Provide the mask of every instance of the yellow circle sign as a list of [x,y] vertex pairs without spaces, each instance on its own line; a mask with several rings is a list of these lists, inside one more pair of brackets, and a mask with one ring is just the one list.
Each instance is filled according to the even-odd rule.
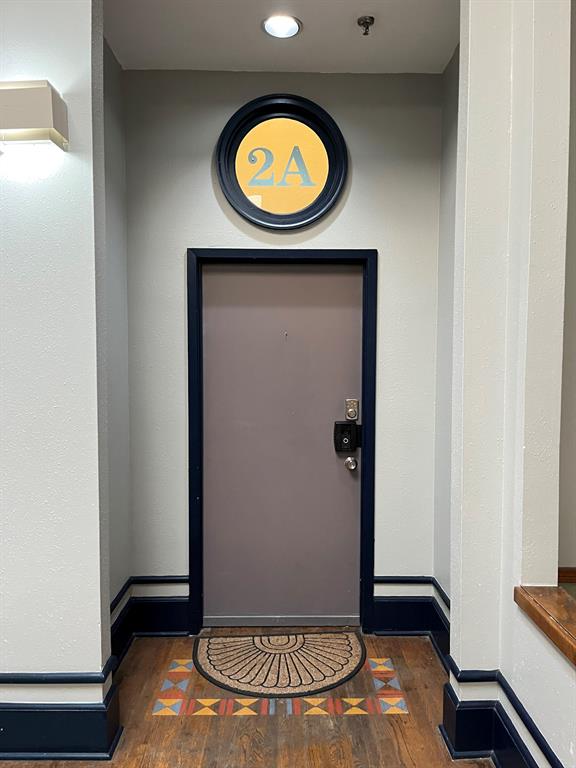
[[320,195],[325,187],[329,171],[329,160],[324,144],[316,132],[306,124],[296,119],[280,117],[266,120],[253,127],[243,138],[238,148],[235,159],[235,172],[238,183],[243,193],[249,201],[263,211],[274,214],[292,214],[303,210],[312,204]]

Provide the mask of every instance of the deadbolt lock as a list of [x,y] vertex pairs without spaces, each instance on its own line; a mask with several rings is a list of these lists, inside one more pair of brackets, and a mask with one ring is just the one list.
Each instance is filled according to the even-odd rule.
[[345,411],[346,421],[336,421],[334,424],[334,448],[337,453],[352,453],[362,446],[362,426],[357,423],[359,415],[359,399],[345,399]]
[[362,427],[355,422],[347,421],[334,422],[334,448],[337,453],[346,453],[355,452],[361,445],[362,431]]

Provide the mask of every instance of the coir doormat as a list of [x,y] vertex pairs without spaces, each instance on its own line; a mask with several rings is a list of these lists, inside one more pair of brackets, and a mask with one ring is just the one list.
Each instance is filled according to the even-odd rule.
[[197,637],[194,647],[194,667],[207,679],[219,687],[244,696],[273,697],[302,697],[332,689],[352,678],[363,666],[366,654],[364,644],[360,636],[354,631],[335,631],[291,634],[267,634],[221,637]]

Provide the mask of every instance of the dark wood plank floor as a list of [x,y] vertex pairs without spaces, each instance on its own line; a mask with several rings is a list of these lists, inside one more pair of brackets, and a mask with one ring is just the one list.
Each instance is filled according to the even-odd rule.
[[[392,657],[409,710],[409,715],[338,716],[176,717],[152,716],[152,706],[158,697],[161,683],[172,659],[191,659],[193,638],[140,638],[135,640],[119,671],[121,716],[125,729],[111,764],[115,768],[439,768],[447,766],[462,768],[492,768],[491,760],[452,762],[436,727],[441,720],[442,689],[446,676],[428,639],[419,637],[395,638],[367,636],[365,640],[369,657]],[[365,683],[358,677],[328,694],[339,696],[366,696]],[[229,696],[202,679],[194,678],[198,697]],[[74,768],[102,768],[102,762],[74,762]],[[70,764],[42,762],[42,768],[70,768]],[[41,764],[19,762],[11,764],[16,768]]]

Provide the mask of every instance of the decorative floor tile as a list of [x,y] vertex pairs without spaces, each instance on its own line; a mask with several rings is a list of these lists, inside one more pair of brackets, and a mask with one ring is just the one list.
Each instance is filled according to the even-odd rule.
[[161,692],[164,697],[183,698],[186,696],[186,691],[190,682],[190,678],[189,677],[179,680],[165,679],[161,686]]
[[391,658],[367,658],[368,665],[373,673],[383,673],[394,672]]
[[153,714],[163,716],[175,716],[180,714],[181,712],[183,702],[182,699],[158,699],[155,703],[153,709]]
[[380,698],[379,701],[381,707],[382,713],[387,715],[396,714],[407,714],[408,710],[404,698],[400,697],[387,699]]
[[197,699],[191,699],[187,708],[187,714],[195,716],[216,716],[219,714],[217,706],[220,703],[221,699],[217,698],[199,698]]
[[307,716],[312,715],[320,715],[324,716],[332,714],[330,705],[333,701],[327,697],[317,698],[319,697],[303,697],[300,701],[303,708],[303,714]]
[[293,698],[250,698],[233,696],[227,692],[223,696],[216,698],[191,696],[194,692],[194,681],[198,675],[191,659],[177,659],[172,661],[166,674],[160,685],[160,697],[153,703],[152,716],[179,716],[186,715],[199,717],[302,716],[350,716],[405,715],[409,712],[391,658],[368,658],[360,675],[367,673],[374,689],[365,696],[353,697],[317,696]]
[[343,710],[343,714],[347,716],[366,715],[372,714],[376,711],[373,703],[371,699],[367,697],[356,697],[352,698],[342,698]]
[[169,672],[183,672],[187,673],[193,671],[193,661],[188,659],[178,659],[173,661],[172,661],[169,668]]

